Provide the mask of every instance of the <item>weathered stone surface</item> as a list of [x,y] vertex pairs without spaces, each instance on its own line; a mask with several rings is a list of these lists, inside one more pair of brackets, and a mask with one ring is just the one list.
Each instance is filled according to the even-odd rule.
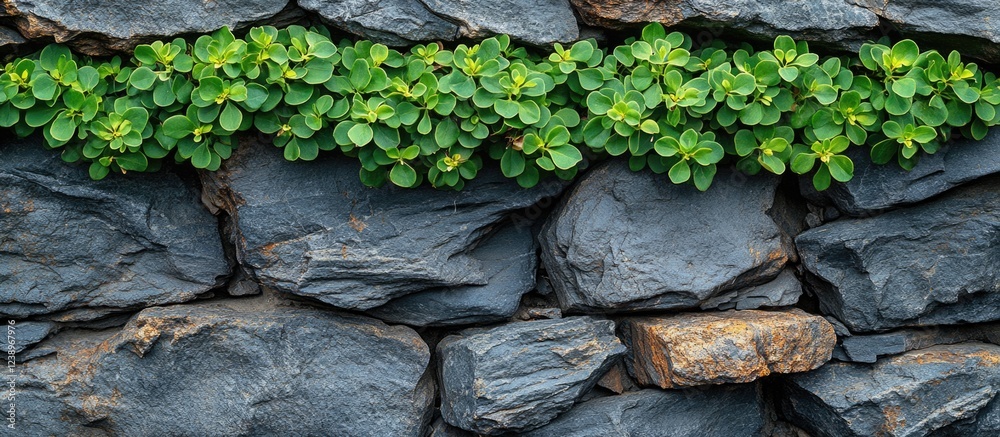
[[218,172],[204,174],[206,197],[230,214],[238,260],[266,286],[282,291],[311,297],[342,308],[372,309],[402,295],[439,288],[489,284],[489,268],[470,254],[494,229],[504,224],[510,212],[529,206],[546,196],[559,194],[565,185],[557,182],[543,183],[531,190],[520,189],[513,180],[504,178],[497,170],[485,170],[461,192],[448,192],[431,188],[403,189],[387,186],[380,189],[364,188],[357,176],[359,165],[355,159],[329,153],[311,162],[288,162],[281,157],[281,150],[265,144],[243,144]]
[[783,412],[791,421],[814,435],[823,437],[874,436],[913,436],[936,435],[993,436],[1000,432],[996,394],[1000,389],[1000,347],[978,343],[964,343],[959,345],[937,346],[878,361],[875,365],[832,362],[815,371],[788,377],[781,403]]
[[980,183],[954,190],[934,201],[865,219],[838,220],[798,235],[796,242],[804,267],[815,276],[812,281],[823,312],[834,316],[854,332],[868,332],[906,326],[919,326],[1000,320],[1000,210],[997,178],[990,178]]
[[480,39],[499,34],[508,34],[514,39],[536,45],[547,46],[557,42],[570,42],[579,39],[579,29],[576,18],[568,0],[545,0],[535,1],[513,0],[485,1],[481,0],[421,0],[432,12],[453,22],[459,23],[460,34],[465,37]]
[[792,2],[781,0],[668,0],[653,2],[630,0],[603,1],[599,0],[570,0],[586,23],[610,28],[635,27],[654,21],[669,26],[681,24],[698,26],[713,25],[743,30],[770,37],[782,34],[788,34],[796,37],[829,42],[846,42],[853,43],[863,40],[862,36],[879,25],[876,14],[862,7],[850,4],[843,0],[798,1]]
[[304,9],[318,13],[322,18],[331,24],[366,38],[392,45],[407,45],[417,41],[435,41],[439,40],[450,41],[458,37],[458,26],[429,11],[426,5],[419,0],[299,0],[298,5]]
[[759,387],[755,384],[743,384],[697,389],[663,391],[656,389],[649,389],[591,400],[581,403],[546,426],[526,434],[531,437],[594,437],[617,436],[698,437],[746,437],[762,435],[765,425],[764,405]]
[[884,356],[899,354],[907,351],[926,348],[935,345],[952,344],[970,341],[977,341],[1000,345],[1000,323],[984,324],[953,326],[937,326],[915,329],[903,329],[887,333],[867,335],[854,335],[840,339],[839,347],[843,349],[847,361],[873,363],[879,358]]
[[773,279],[794,254],[790,240],[768,213],[775,203],[777,180],[764,176],[748,178],[721,169],[712,188],[703,194],[692,187],[672,185],[665,175],[630,171],[625,161],[615,160],[596,167],[583,176],[546,223],[540,237],[542,259],[563,308],[576,311],[610,311],[696,308],[721,293],[762,283]]
[[[58,328],[57,324],[51,322],[39,321],[21,321],[8,326],[14,331],[12,336],[10,335],[9,328],[4,336],[8,346],[12,338],[14,342],[14,352],[18,354],[41,341]],[[5,346],[2,351],[7,352],[8,350]],[[9,323],[5,319],[2,323]]]
[[701,305],[701,309],[718,309],[722,310],[733,309],[742,310],[769,307],[781,307],[795,305],[802,294],[802,285],[791,269],[785,269],[773,280],[764,284],[726,292],[712,298]]
[[893,208],[918,202],[932,197],[958,186],[988,175],[1000,172],[1000,160],[996,159],[1000,152],[1000,130],[993,129],[983,140],[958,139],[950,142],[934,155],[924,155],[911,171],[904,170],[894,163],[887,165],[874,165],[868,156],[868,151],[861,148],[850,148],[847,153],[855,163],[854,179],[846,183],[835,183],[826,191],[819,193],[814,190],[810,180],[803,180],[800,184],[803,195],[816,202],[831,203],[840,210],[852,216],[870,216]]
[[130,174],[97,182],[90,180],[85,167],[74,167],[62,162],[57,153],[44,150],[39,138],[5,144],[0,149],[0,285],[0,313],[17,318],[76,309],[84,310],[99,309],[90,318],[109,312],[190,300],[222,283],[230,269],[223,252],[217,221],[199,202],[196,190],[172,174]]
[[916,34],[933,43],[944,43],[961,50],[964,55],[972,55],[984,58],[993,62],[1000,60],[1000,24],[996,17],[1000,16],[1000,4],[992,0],[952,0],[944,1],[922,0],[849,0],[849,2],[867,8],[886,20],[896,28],[908,35]]
[[626,367],[623,363],[618,362],[608,370],[602,378],[598,381],[597,385],[618,394],[626,392],[639,390],[639,387],[628,373]]
[[584,317],[512,323],[489,329],[471,329],[462,332],[460,336],[449,336],[442,340],[437,348],[441,389],[441,412],[445,421],[457,427],[483,434],[524,431],[541,426],[568,409],[596,383],[626,349],[614,334],[614,322]]
[[442,419],[438,417],[431,426],[431,432],[429,437],[475,437],[476,434],[454,427],[450,425]]
[[26,41],[18,32],[5,26],[0,26],[0,52],[7,53],[14,51],[17,47]]
[[93,55],[129,50],[138,44],[156,39],[191,33],[208,33],[225,26],[235,29],[259,22],[275,16],[288,4],[287,0],[272,1],[266,0],[222,0],[209,2],[198,0],[171,0],[145,3],[139,8],[131,1],[121,0],[96,1],[86,0],[5,0],[6,7],[22,34],[29,39],[54,38],[56,42],[73,41],[77,49]]
[[794,309],[780,312],[768,312],[755,310],[681,314],[677,316],[633,318],[621,322],[621,330],[629,351],[626,362],[639,384],[669,388],[715,384],[748,382],[773,373],[802,372],[817,368],[830,359],[836,339],[832,326],[821,317]]
[[275,308],[241,302],[238,308],[202,304],[147,309],[140,313],[121,331],[74,347],[64,344],[57,353],[22,364],[23,409],[25,420],[18,423],[18,430],[26,435],[86,435],[97,430],[112,435],[160,435],[166,430],[179,435],[281,435],[293,430],[304,435],[377,435],[422,436],[433,411],[434,383],[427,369],[430,357],[428,348],[414,331],[405,327],[391,327],[371,318],[338,315],[313,309]]
[[430,290],[407,295],[391,301],[387,304],[369,311],[371,315],[392,323],[401,323],[418,326],[442,326],[501,321],[511,318],[517,310],[522,296],[534,288],[538,260],[533,235],[530,228],[507,225],[496,234],[488,237],[482,244],[471,251],[469,255],[482,263],[484,273],[487,277],[488,284]]

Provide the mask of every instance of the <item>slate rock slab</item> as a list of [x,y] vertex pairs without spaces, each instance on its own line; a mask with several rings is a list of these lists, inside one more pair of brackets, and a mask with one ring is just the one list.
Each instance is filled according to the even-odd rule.
[[704,28],[708,26],[724,26],[728,29],[739,29],[770,38],[782,34],[813,40],[854,44],[862,40],[862,36],[879,25],[877,14],[865,8],[840,0],[799,1],[791,2],[780,0],[669,0],[654,2],[634,0],[622,0],[611,2],[596,0],[571,0],[585,23],[610,28],[637,27],[653,21],[669,26],[684,24]]
[[473,0],[421,0],[430,11],[451,21],[458,23],[461,36],[476,39],[480,39],[499,34],[507,34],[516,40],[540,46],[548,46],[556,42],[571,42],[579,39],[579,28],[569,0],[503,0],[495,1]]
[[[9,324],[9,321],[2,321],[9,327],[4,331],[5,344],[9,346],[9,341],[14,340],[13,349],[15,354],[19,354],[45,339],[48,335],[54,332],[58,329],[58,324],[45,321],[22,321]],[[13,328],[13,336],[10,335],[9,328]],[[2,350],[6,353],[9,349],[5,346]]]
[[97,2],[89,0],[5,0],[6,7],[21,33],[28,39],[52,38],[57,42],[74,41],[75,48],[89,55],[103,55],[118,51],[131,50],[135,45],[158,39],[193,33],[209,33],[226,25],[235,30],[274,17],[286,7],[289,1],[249,0],[222,0],[212,1],[190,0],[174,0],[147,2],[140,5],[124,0],[106,0]]
[[794,253],[790,238],[769,214],[775,204],[777,179],[762,176],[747,178],[722,168],[710,190],[702,193],[689,186],[676,186],[665,177],[648,171],[632,172],[625,161],[615,160],[595,167],[584,175],[548,219],[540,236],[541,256],[563,310],[591,312],[698,308],[712,299],[715,306],[725,304],[714,297],[726,292],[760,284],[774,279]]
[[983,322],[1000,320],[1000,191],[1000,180],[993,177],[976,184],[954,190],[934,201],[886,213],[873,218],[840,220],[803,232],[795,240],[804,267],[813,275],[811,280],[823,312],[834,316],[854,332],[870,332],[900,327]]
[[[485,170],[459,193],[428,188],[406,189],[390,186],[374,189],[363,186],[358,178],[359,162],[330,152],[311,162],[288,162],[281,157],[281,149],[253,142],[242,145],[218,172],[203,174],[206,198],[228,214],[239,261],[264,285],[285,292],[316,298],[337,307],[364,310],[375,308],[406,294],[448,287],[487,285],[494,269],[471,254],[492,232],[506,224],[510,215],[546,197],[559,194],[565,185],[560,182],[544,182],[530,191],[521,188],[495,170]],[[524,252],[511,246],[512,255]]]
[[298,4],[301,8],[318,14],[330,24],[374,41],[397,46],[407,45],[421,41],[451,41],[458,37],[459,31],[458,26],[433,13],[419,0],[299,0]]
[[621,321],[621,331],[629,350],[626,363],[640,385],[670,388],[715,384],[748,382],[775,373],[789,373],[809,371],[822,365],[830,359],[836,340],[833,328],[824,318],[794,310],[770,312],[755,310],[696,313],[688,313],[671,316],[634,318]]
[[437,289],[414,293],[395,299],[380,307],[367,311],[371,315],[391,323],[401,323],[416,326],[446,326],[503,321],[511,318],[518,309],[522,296],[535,287],[535,275],[538,264],[537,248],[531,228],[513,225],[506,225],[494,235],[488,236],[484,242],[470,252],[470,256],[481,261],[488,279],[488,284]]
[[57,353],[23,364],[24,415],[29,417],[17,429],[26,435],[86,435],[89,430],[114,435],[160,435],[166,430],[179,435],[279,435],[291,432],[304,435],[422,436],[431,417],[435,396],[433,379],[427,370],[431,354],[417,333],[406,327],[391,327],[371,318],[341,315],[312,309],[266,307],[234,308],[200,304],[146,309],[120,331],[104,339],[71,347],[64,343]]
[[579,404],[544,427],[523,435],[527,437],[565,437],[646,436],[673,437],[747,437],[764,435],[766,414],[760,388],[755,384],[739,384],[700,389],[668,390],[649,389],[589,400]]
[[742,289],[729,291],[716,296],[700,305],[702,309],[718,309],[722,310],[735,309],[740,310],[791,306],[796,304],[803,292],[801,283],[791,269],[785,269],[773,280],[764,284],[746,287]]
[[506,432],[519,432],[542,426],[569,408],[595,384],[626,350],[615,335],[613,322],[585,317],[512,323],[489,329],[475,328],[444,338],[437,346],[441,392],[441,410],[444,420],[453,426],[482,434],[494,435]]
[[831,203],[842,212],[857,217],[872,216],[894,208],[916,203],[940,194],[958,186],[995,173],[1000,172],[1000,160],[996,159],[1000,152],[1000,131],[993,128],[982,141],[963,139],[951,141],[933,155],[924,155],[912,170],[906,171],[893,162],[887,165],[872,164],[866,149],[852,147],[847,153],[855,164],[854,178],[846,183],[835,183],[827,191],[815,192],[810,181],[804,179],[799,183],[804,196],[817,203]]
[[965,343],[955,345],[935,346],[880,360],[875,365],[832,362],[815,371],[787,377],[781,401],[782,411],[791,421],[814,435],[823,437],[874,436],[913,436],[936,435],[992,436],[1000,432],[1000,426],[997,393],[1000,389],[1000,347],[978,343]]
[[116,175],[97,182],[90,180],[86,167],[74,167],[62,162],[57,153],[44,150],[39,137],[0,145],[0,285],[0,314],[18,318],[72,310],[91,311],[94,318],[107,313],[191,300],[223,283],[230,270],[223,251],[217,220],[200,204],[197,190],[172,173]]
[[854,335],[840,339],[840,347],[846,356],[843,361],[874,363],[880,357],[899,354],[907,351],[925,348],[936,345],[960,343],[970,341],[978,341],[993,344],[1000,345],[1000,323],[988,323],[986,324],[958,325],[946,325],[918,328],[902,329],[886,333],[865,335]]

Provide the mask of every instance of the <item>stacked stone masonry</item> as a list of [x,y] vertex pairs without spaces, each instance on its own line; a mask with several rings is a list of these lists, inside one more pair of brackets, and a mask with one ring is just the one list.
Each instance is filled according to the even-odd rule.
[[[168,171],[90,181],[85,169],[65,165],[36,138],[0,141],[0,315],[14,338],[17,432],[23,435],[609,436],[1000,436],[1000,132],[980,142],[954,142],[908,172],[858,159],[854,180],[821,193],[794,177],[747,177],[724,167],[705,194],[614,159],[591,166],[572,183],[546,180],[528,191],[489,169],[461,192],[363,187],[354,162],[329,153],[312,162],[286,162],[276,148],[246,138],[219,172]],[[567,0],[485,2],[421,0],[258,2],[251,0],[160,2],[140,10],[123,2],[5,0],[0,15],[0,53],[24,53],[48,41],[65,42],[86,54],[116,54],[149,40],[265,23],[322,22],[363,37],[397,45],[506,34],[539,46],[634,28],[650,20],[715,37],[726,31],[740,38],[789,34],[833,48],[850,48],[889,31],[1000,63],[1000,5],[993,1],[825,0],[819,2],[675,0],[660,2]]]

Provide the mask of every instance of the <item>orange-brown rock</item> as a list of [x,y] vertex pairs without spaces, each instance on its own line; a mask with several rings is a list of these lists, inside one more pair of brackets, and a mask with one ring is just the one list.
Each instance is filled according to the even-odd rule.
[[753,310],[706,313],[691,313],[665,317],[635,318],[622,322],[622,330],[630,351],[626,363],[640,385],[651,385],[668,388],[714,384],[749,382],[772,373],[790,373],[807,371],[819,367],[830,359],[836,339],[832,325],[821,317],[794,309],[789,311],[771,312]]

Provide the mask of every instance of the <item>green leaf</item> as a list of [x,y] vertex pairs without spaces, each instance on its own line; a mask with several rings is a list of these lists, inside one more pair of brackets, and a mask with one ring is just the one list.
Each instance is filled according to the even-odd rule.
[[392,168],[390,172],[390,180],[396,185],[406,188],[414,186],[417,181],[417,173],[412,167],[404,163],[396,163]]
[[458,140],[461,132],[457,124],[449,118],[444,120],[437,125],[435,129],[434,136],[435,141],[439,148],[446,149],[454,145]]
[[699,166],[694,168],[693,173],[694,184],[699,191],[707,191],[710,187],[715,175],[717,171],[717,165],[713,164],[708,166]]
[[207,141],[203,143],[195,149],[191,157],[191,162],[194,167],[202,169],[207,168],[211,164],[212,158],[212,154],[208,147]]
[[897,142],[890,138],[876,143],[872,148],[870,154],[872,161],[877,164],[886,164],[895,156],[898,150],[899,146]]
[[128,153],[116,157],[115,161],[121,169],[129,171],[146,171],[148,164],[146,156],[141,153]]
[[905,77],[903,78],[897,79],[892,83],[891,88],[892,92],[904,98],[909,98],[914,96],[916,89],[916,82],[913,78]]
[[574,145],[565,145],[548,148],[549,155],[556,167],[563,170],[567,170],[572,168],[582,161],[583,157],[580,151]]
[[156,83],[157,75],[147,67],[143,66],[135,69],[130,76],[128,82],[130,86],[143,91],[148,90]]
[[225,130],[230,131],[235,131],[239,129],[243,119],[243,115],[239,108],[233,102],[227,102],[224,107],[218,119],[221,127]]
[[180,139],[192,134],[196,127],[195,123],[183,115],[174,115],[163,122],[163,130],[165,135],[172,138]]
[[854,166],[852,161],[848,157],[841,155],[835,155],[830,157],[829,161],[827,164],[831,176],[838,181],[843,182],[848,182],[853,176]]
[[779,74],[781,78],[787,82],[792,82],[798,77],[799,73],[798,68],[794,67],[783,67],[778,70],[778,74]]
[[680,160],[671,167],[668,173],[669,179],[675,184],[680,184],[689,180],[691,175],[691,170],[689,164],[684,160]]
[[348,136],[352,143],[360,147],[368,144],[373,139],[373,130],[369,125],[362,123],[357,123],[348,132]]
[[810,171],[814,167],[817,155],[813,153],[800,153],[793,158],[791,165],[791,170],[797,174],[804,174]]
[[525,166],[525,160],[522,154],[512,148],[507,148],[501,158],[500,163],[501,170],[506,177],[511,178],[517,177],[524,172]]
[[110,171],[108,167],[102,165],[96,161],[91,163],[89,167],[89,175],[92,180],[101,180],[107,176]]

